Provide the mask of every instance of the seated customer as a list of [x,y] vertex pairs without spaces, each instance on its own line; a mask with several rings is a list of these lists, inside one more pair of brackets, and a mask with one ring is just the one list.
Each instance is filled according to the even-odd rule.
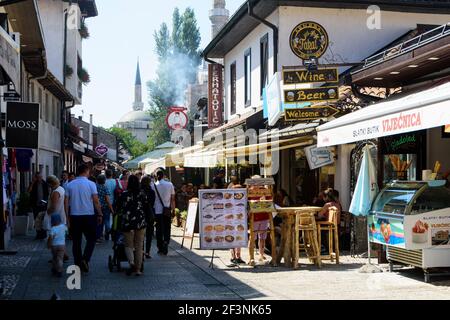
[[[339,228],[342,209],[341,205],[338,200],[339,194],[336,190],[329,188],[324,192],[324,196],[325,204],[321,211],[318,214],[316,221],[328,221],[330,209],[336,209],[337,219],[337,227]],[[322,241],[322,250],[321,255],[328,255],[328,237],[326,231],[322,231],[321,237]]]

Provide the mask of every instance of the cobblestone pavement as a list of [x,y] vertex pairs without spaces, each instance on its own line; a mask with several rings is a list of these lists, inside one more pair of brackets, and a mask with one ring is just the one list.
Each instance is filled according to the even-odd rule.
[[[145,275],[141,277],[130,277],[116,271],[109,273],[107,265],[108,255],[112,254],[111,241],[97,246],[91,264],[91,273],[82,276],[81,290],[68,290],[66,286],[66,277],[59,279],[51,277],[49,264],[50,254],[43,241],[35,241],[30,238],[19,238],[14,240],[12,249],[18,250],[18,254],[13,256],[0,256],[0,284],[4,289],[0,299],[34,299],[47,300],[55,293],[62,299],[80,299],[85,300],[102,299],[137,300],[146,299],[163,300],[180,299],[207,300],[224,299],[296,299],[300,300],[319,299],[401,299],[450,299],[450,278],[435,278],[431,284],[423,283],[423,273],[415,270],[406,270],[391,273],[387,272],[369,274],[357,272],[366,263],[365,259],[346,256],[341,257],[341,265],[336,265],[326,261],[320,270],[302,258],[299,270],[293,270],[283,266],[275,267],[260,265],[255,268],[247,266],[230,267],[228,251],[214,251],[214,268],[209,268],[212,251],[198,251],[198,239],[194,240],[193,251],[180,247],[182,231],[174,227],[171,248],[168,256],[159,256],[153,250],[152,259],[145,261]],[[248,261],[247,250],[243,250],[243,259]],[[185,246],[190,246],[190,240],[185,240]],[[380,266],[386,271],[387,266]]]

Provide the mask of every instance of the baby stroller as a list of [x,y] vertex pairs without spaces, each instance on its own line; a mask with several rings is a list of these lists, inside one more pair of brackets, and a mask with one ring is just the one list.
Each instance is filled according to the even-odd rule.
[[[125,252],[125,241],[123,233],[120,230],[119,215],[115,214],[113,218],[113,225],[111,231],[111,236],[113,243],[113,256],[109,255],[108,260],[108,267],[110,272],[114,272],[114,267],[116,267],[118,272],[122,272],[121,262],[129,262]],[[144,270],[144,262],[145,260],[143,256],[143,262],[141,265],[141,272],[145,271]]]

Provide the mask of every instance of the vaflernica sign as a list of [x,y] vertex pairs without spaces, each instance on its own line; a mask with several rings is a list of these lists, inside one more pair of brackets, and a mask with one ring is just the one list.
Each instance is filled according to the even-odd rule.
[[7,102],[6,125],[6,146],[10,148],[38,149],[39,129],[39,104],[33,103],[11,102]]

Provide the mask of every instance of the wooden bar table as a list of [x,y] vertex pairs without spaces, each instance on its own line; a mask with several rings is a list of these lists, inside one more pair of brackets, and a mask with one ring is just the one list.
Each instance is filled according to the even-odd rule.
[[282,224],[281,239],[280,249],[278,253],[277,260],[278,265],[283,257],[286,266],[296,268],[298,267],[298,261],[295,261],[295,247],[295,228],[296,214],[298,213],[311,212],[316,214],[323,209],[320,207],[278,207],[277,210],[278,215],[282,218],[283,222]]

